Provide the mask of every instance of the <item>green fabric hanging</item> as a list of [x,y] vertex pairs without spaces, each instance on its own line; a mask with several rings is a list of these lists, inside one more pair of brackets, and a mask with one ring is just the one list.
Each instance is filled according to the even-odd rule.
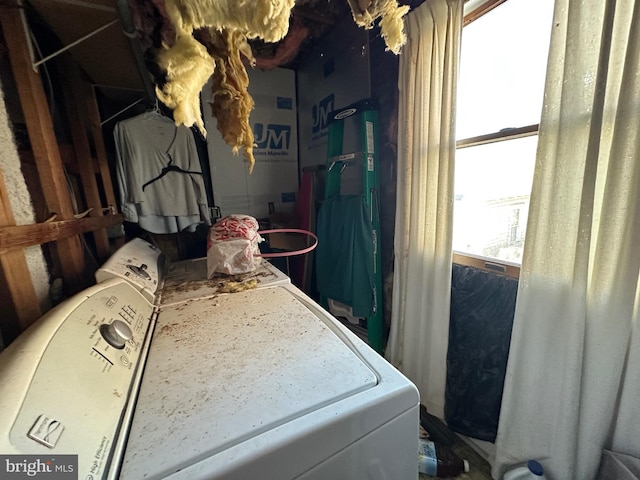
[[319,240],[316,252],[316,267],[317,287],[320,294],[326,297],[351,306],[354,316],[367,317],[373,314],[375,289],[373,265],[373,233],[367,205],[362,195],[336,195],[325,200],[318,214],[317,233]]

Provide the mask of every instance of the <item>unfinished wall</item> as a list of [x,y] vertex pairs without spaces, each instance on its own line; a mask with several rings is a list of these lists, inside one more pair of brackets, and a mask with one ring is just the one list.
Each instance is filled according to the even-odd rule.
[[[36,222],[34,211],[31,200],[21,169],[20,159],[15,141],[11,122],[8,115],[5,100],[4,86],[0,82],[0,148],[2,152],[0,159],[0,166],[13,213],[17,225],[32,224]],[[49,287],[49,275],[41,246],[33,246],[25,249],[25,255],[32,280],[42,311],[46,311],[50,308],[48,295]]]

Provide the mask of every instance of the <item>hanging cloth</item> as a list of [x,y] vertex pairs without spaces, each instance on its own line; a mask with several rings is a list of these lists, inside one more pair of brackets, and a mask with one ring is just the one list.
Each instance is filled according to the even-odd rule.
[[594,480],[597,474],[603,449],[640,458],[640,248],[640,111],[640,0],[617,1],[585,0],[556,0],[545,91],[521,272],[493,466],[493,478],[500,478],[505,470],[530,458],[540,459],[549,478],[561,480]]
[[372,251],[374,251],[373,231],[367,206],[362,195],[336,195],[325,200],[318,214],[317,227],[318,245],[316,252],[317,287],[320,294],[350,306],[355,316],[367,317],[373,314],[375,288]]
[[206,191],[200,169],[199,157],[192,132],[186,127],[176,127],[171,119],[153,112],[147,113],[119,122],[114,129],[114,135],[117,151],[117,173],[120,190],[121,207],[126,221],[138,223],[143,229],[157,234],[174,233],[187,229],[193,229],[202,222],[208,223]]
[[394,245],[395,251],[392,312],[389,339],[385,353],[386,359],[406,375],[419,389],[422,403],[432,415],[444,418],[447,350],[448,346],[451,290],[455,138],[454,134],[459,47],[463,18],[463,0],[429,0],[416,8],[406,17],[408,41],[399,60],[399,74],[397,198]]

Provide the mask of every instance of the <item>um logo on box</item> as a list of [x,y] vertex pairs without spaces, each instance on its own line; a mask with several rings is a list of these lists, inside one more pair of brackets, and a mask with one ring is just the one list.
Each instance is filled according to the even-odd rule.
[[315,134],[328,127],[329,119],[329,115],[334,109],[334,94],[331,94],[324,98],[317,104],[312,107],[312,133]]
[[267,124],[266,126],[262,123],[256,123],[254,126],[254,138],[256,147],[260,149],[281,150],[289,150],[291,139],[291,125],[273,124]]

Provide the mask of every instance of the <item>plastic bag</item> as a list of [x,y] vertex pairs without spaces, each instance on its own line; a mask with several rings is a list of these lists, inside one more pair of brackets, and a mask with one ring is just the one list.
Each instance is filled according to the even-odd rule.
[[250,216],[233,214],[221,219],[210,228],[207,243],[207,268],[208,278],[212,278],[215,273],[238,274],[253,272],[261,262],[259,255],[259,243],[264,239],[258,234],[259,225],[256,219]]

